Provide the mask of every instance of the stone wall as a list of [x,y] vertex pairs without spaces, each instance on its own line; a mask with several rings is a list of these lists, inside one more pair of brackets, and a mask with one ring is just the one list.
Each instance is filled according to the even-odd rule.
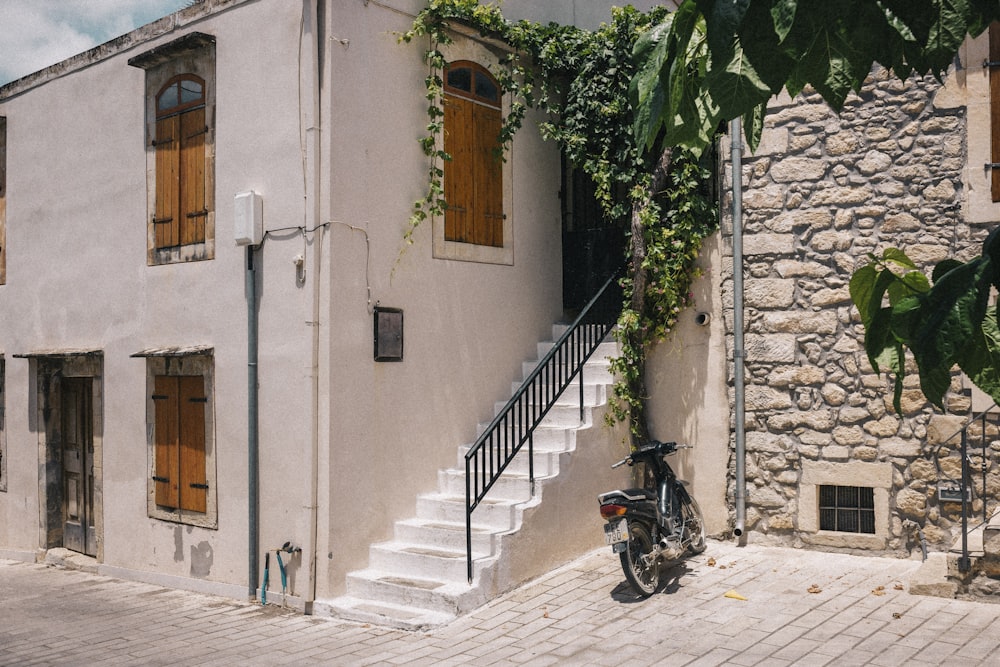
[[[916,374],[908,376],[900,416],[893,412],[891,385],[885,374],[875,375],[862,348],[863,330],[847,289],[852,271],[866,261],[867,253],[898,246],[926,270],[949,255],[965,259],[976,253],[987,229],[963,223],[961,212],[967,133],[964,107],[940,108],[933,103],[940,86],[931,76],[900,81],[883,71],[874,73],[838,116],[816,94],[774,104],[768,116],[763,140],[756,154],[743,157],[746,353],[747,528],[751,540],[793,545],[906,552],[916,547],[920,530],[932,547],[948,547],[958,534],[959,506],[937,502],[937,481],[943,477],[958,478],[957,437],[942,445],[962,424],[971,404],[957,377],[948,399],[949,416],[936,413],[923,399]],[[877,534],[864,535],[818,530],[817,488],[821,484],[874,487]],[[732,261],[730,237],[722,292],[727,314],[728,346],[732,351]],[[732,233],[731,204],[724,203],[723,233]],[[996,472],[991,469],[989,485],[999,487]],[[731,462],[729,497],[733,496],[733,466]]]

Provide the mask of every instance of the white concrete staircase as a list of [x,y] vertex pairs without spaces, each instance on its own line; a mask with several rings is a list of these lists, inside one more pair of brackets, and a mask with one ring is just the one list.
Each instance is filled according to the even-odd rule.
[[[511,563],[511,553],[531,548],[532,536],[525,536],[523,528],[541,504],[547,489],[554,502],[581,502],[570,493],[557,490],[558,485],[569,483],[562,471],[572,467],[570,460],[582,431],[603,432],[603,441],[615,437],[603,424],[603,413],[611,383],[608,357],[618,353],[615,342],[602,342],[584,369],[584,414],[581,422],[579,403],[579,377],[564,391],[534,434],[535,489],[533,495],[528,474],[528,453],[526,444],[472,515],[473,583],[467,581],[465,506],[465,454],[470,445],[459,446],[456,466],[438,471],[438,489],[417,499],[416,516],[395,522],[393,540],[370,545],[368,568],[347,574],[346,595],[314,604],[314,613],[414,630],[438,626],[482,605],[495,596],[540,573],[524,566]],[[591,514],[599,521],[595,497],[600,488],[586,488],[584,494],[592,500]],[[552,341],[538,344],[539,360],[553,346]],[[538,360],[524,363],[525,377],[533,371]],[[558,339],[565,327],[555,326],[552,334]],[[564,562],[579,554],[574,552],[563,554]],[[598,527],[592,537],[600,540]],[[545,512],[538,521],[547,521]],[[499,412],[505,402],[496,404]],[[487,427],[481,423],[479,433]]]

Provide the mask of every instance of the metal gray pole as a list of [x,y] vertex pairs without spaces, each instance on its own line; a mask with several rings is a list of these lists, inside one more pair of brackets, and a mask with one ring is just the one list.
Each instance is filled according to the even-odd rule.
[[734,499],[736,507],[736,520],[733,533],[738,539],[744,534],[745,512],[745,387],[744,310],[742,220],[742,132],[740,119],[736,118],[731,123],[730,131],[731,147],[733,229],[732,234],[733,252],[734,336],[735,454],[735,484]]
[[258,557],[259,543],[258,497],[259,489],[259,458],[258,451],[259,443],[258,420],[258,321],[256,291],[256,275],[254,263],[255,246],[247,246],[245,282],[248,313],[247,317],[248,325],[248,535],[249,565],[248,591],[251,600],[257,595],[259,563]]

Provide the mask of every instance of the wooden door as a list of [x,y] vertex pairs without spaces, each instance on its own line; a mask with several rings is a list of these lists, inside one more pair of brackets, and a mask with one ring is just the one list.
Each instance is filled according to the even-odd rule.
[[96,557],[96,533],[94,519],[94,457],[92,395],[92,377],[73,377],[61,379],[61,403],[60,407],[62,443],[63,547]]

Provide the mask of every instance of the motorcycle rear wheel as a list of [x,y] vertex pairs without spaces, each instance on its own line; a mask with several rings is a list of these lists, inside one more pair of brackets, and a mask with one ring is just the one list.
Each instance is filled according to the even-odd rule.
[[627,581],[631,587],[639,596],[644,598],[650,596],[658,589],[660,581],[660,569],[659,564],[651,555],[654,550],[654,546],[649,527],[641,523],[630,521],[628,526],[629,536],[626,550],[620,553],[621,565]]
[[688,550],[693,554],[699,554],[705,551],[706,547],[706,542],[704,522],[700,508],[694,498],[689,497],[682,505],[681,510],[684,523],[684,540],[688,545]]

